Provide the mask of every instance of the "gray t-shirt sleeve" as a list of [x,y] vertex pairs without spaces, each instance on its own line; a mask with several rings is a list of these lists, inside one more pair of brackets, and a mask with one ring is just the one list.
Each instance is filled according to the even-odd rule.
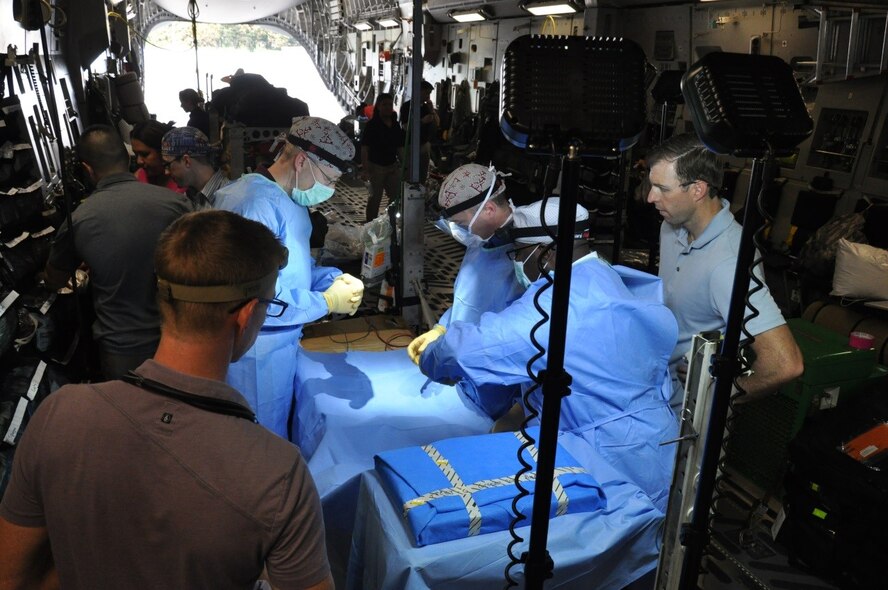
[[295,465],[290,489],[284,501],[280,517],[282,522],[279,535],[270,552],[266,562],[267,571],[273,586],[283,588],[295,588],[306,587],[318,584],[331,574],[327,557],[324,527],[320,500],[313,480],[301,456]]

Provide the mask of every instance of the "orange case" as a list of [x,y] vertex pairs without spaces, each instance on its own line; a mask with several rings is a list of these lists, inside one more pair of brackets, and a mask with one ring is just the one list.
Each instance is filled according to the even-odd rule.
[[845,454],[860,462],[864,462],[869,460],[880,454],[888,449],[888,422],[883,422],[866,431],[843,445],[842,450]]

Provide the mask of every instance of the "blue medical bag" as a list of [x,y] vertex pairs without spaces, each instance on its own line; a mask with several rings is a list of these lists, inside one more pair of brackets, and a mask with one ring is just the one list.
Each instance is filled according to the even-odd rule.
[[[520,431],[445,439],[420,447],[409,447],[381,453],[375,457],[375,464],[390,497],[407,521],[418,546],[422,546],[507,529],[513,517],[511,504],[518,491],[514,484],[514,475],[521,467],[516,454],[523,441]],[[599,483],[559,444],[556,453],[555,476],[551,496],[550,518],[569,513],[596,511],[606,506],[606,499]],[[526,519],[520,525],[529,525],[533,499],[532,494],[521,499],[517,505]],[[536,443],[523,451],[523,458],[535,468],[538,447]],[[535,469],[522,479],[522,486],[533,492]],[[529,436],[538,441],[538,428],[528,429]]]

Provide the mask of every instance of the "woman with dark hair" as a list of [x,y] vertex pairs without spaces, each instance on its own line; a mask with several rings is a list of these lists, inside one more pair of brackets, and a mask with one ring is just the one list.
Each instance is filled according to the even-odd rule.
[[361,139],[361,160],[362,164],[361,179],[370,181],[370,191],[366,212],[366,221],[370,223],[379,213],[379,209],[384,189],[387,194],[390,202],[399,194],[401,177],[398,155],[404,143],[404,132],[401,128],[393,108],[393,96],[388,93],[380,93],[376,99],[373,116],[365,126]]
[[171,126],[154,120],[150,120],[136,124],[131,133],[131,141],[132,149],[136,157],[138,168],[135,174],[138,181],[168,188],[178,193],[186,193],[186,188],[179,186],[168,174],[167,168],[161,156],[161,145],[162,139],[166,132],[172,129]]

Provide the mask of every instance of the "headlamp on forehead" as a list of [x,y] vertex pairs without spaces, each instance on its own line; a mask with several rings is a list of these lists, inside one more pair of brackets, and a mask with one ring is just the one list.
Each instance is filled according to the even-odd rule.
[[273,291],[277,280],[278,271],[274,271],[259,279],[232,285],[204,285],[198,286],[173,283],[157,276],[157,286],[159,295],[162,299],[196,303],[227,303],[262,297],[267,293]]
[[288,254],[285,248],[283,259],[278,269],[258,279],[231,285],[187,285],[174,283],[157,275],[157,287],[159,295],[162,299],[169,301],[178,301],[198,303],[226,303],[243,301],[247,299],[262,298],[265,293],[272,292],[276,284],[279,270],[287,266]]
[[485,189],[457,204],[450,207],[441,209],[441,217],[448,219],[460,212],[467,210],[475,206],[484,203],[493,194],[497,194],[503,182],[501,177],[497,176],[488,188]]
[[315,144],[303,138],[291,134],[287,134],[286,139],[289,143],[300,148],[308,153],[310,153],[323,160],[339,170],[343,174],[348,174],[351,170],[351,165],[337,156]]
[[[556,234],[557,230],[557,226],[552,226],[545,228],[541,226],[533,227],[524,227],[518,228],[511,226],[506,228],[502,228],[498,234],[508,242],[514,242],[518,241],[528,243],[547,243],[552,241],[552,234]],[[575,222],[573,240],[589,239],[591,225],[590,220],[587,219]]]

